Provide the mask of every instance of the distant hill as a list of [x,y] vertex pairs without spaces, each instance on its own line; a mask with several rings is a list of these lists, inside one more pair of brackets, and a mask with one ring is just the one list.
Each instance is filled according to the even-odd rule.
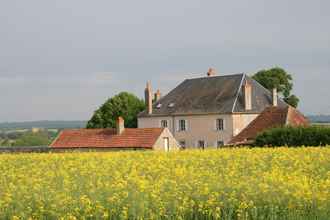
[[330,115],[310,115],[312,116],[308,116],[309,120],[314,123],[330,123]]
[[0,123],[0,129],[21,129],[40,128],[53,129],[72,128],[83,128],[85,127],[87,122],[85,121],[33,121],[29,122],[8,122]]

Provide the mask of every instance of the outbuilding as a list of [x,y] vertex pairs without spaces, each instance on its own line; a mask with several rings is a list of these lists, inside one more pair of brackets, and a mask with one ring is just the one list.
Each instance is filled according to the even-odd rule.
[[117,120],[117,124],[116,128],[96,129],[68,129],[61,131],[57,138],[51,143],[50,147],[59,150],[73,150],[77,149],[82,150],[100,150],[104,151],[111,150],[154,150],[169,151],[179,149],[179,145],[171,133],[167,128],[125,128],[123,118],[119,117]]

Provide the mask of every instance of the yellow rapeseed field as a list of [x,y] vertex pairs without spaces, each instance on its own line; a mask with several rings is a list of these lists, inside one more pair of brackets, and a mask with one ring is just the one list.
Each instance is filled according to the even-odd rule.
[[307,148],[245,149],[196,150],[167,153],[146,151],[142,152],[103,152],[47,154],[0,154],[0,219],[316,219],[330,219],[330,148]]

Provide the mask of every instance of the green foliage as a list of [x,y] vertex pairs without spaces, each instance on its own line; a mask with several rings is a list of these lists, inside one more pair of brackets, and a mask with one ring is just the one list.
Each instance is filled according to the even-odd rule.
[[304,146],[323,146],[330,145],[330,127],[312,126],[310,127],[284,127],[274,128],[266,131],[262,133],[257,136],[255,142],[255,146],[287,146],[291,147]]
[[116,119],[120,116],[124,118],[125,122],[125,127],[132,128],[137,128],[137,114],[145,109],[145,104],[143,100],[141,100],[134,95],[126,92],[121,92],[121,93],[107,100],[94,114],[90,120],[87,124],[87,128],[114,128],[116,125]]
[[262,70],[258,72],[254,75],[251,77],[257,81],[266,88],[270,90],[274,89],[272,88],[277,88],[278,92],[282,94],[284,98],[285,101],[289,104],[294,107],[298,107],[299,100],[295,95],[291,94],[291,93],[293,86],[292,80],[292,76],[285,71],[284,69],[277,67],[266,70]]
[[48,145],[50,141],[47,132],[41,131],[43,132],[32,133],[34,132],[27,132],[25,133],[11,145],[14,146],[44,146]]

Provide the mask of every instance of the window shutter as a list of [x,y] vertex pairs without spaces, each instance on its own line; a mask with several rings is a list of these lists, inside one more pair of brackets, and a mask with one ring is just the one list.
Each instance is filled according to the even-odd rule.
[[179,131],[179,124],[180,120],[176,120],[176,129],[175,129],[178,133]]
[[225,130],[225,121],[226,120],[222,119],[223,126],[223,130]]
[[188,121],[189,120],[185,120],[185,124],[186,130],[187,132],[189,130]]
[[217,120],[219,119],[215,119],[214,124],[214,131],[217,131]]

